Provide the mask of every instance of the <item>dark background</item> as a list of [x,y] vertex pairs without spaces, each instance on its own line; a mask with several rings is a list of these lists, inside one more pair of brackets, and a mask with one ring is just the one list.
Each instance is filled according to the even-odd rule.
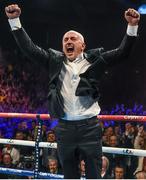
[[[48,48],[50,47],[61,51],[61,43],[63,34],[67,31],[71,29],[79,31],[84,35],[87,46],[87,49],[99,47],[103,46],[107,50],[115,48],[119,45],[126,31],[127,24],[124,18],[124,11],[130,7],[137,9],[142,3],[146,3],[144,0],[17,0],[0,0],[0,45],[3,50],[15,50],[19,52],[19,50],[11,34],[8,22],[4,12],[4,7],[9,4],[13,4],[17,3],[22,9],[21,22],[33,41],[40,46],[44,48]],[[141,15],[141,19],[139,27],[139,37],[131,53],[129,60],[111,68],[108,68],[101,81],[101,105],[107,107],[111,106],[116,103],[123,103],[127,105],[135,104],[135,102],[143,104],[146,108],[146,35],[146,15]]]

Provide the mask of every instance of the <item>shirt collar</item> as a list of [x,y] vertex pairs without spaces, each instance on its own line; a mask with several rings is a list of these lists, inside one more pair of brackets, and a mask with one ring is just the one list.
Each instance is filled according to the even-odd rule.
[[72,62],[68,60],[70,59],[67,59],[67,63],[75,63],[76,64],[81,62],[84,58],[84,56],[82,52],[81,54],[79,54],[77,58],[73,61]]

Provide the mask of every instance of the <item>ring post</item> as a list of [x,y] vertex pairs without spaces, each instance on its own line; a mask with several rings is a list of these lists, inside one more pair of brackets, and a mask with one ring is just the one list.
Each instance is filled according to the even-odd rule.
[[41,139],[42,135],[42,119],[41,121],[40,116],[38,113],[36,116],[36,120],[38,120],[38,126],[36,139],[35,144],[35,160],[34,164],[35,162],[34,171],[34,179],[38,179],[39,177],[39,173],[40,161],[39,157],[40,159],[40,152],[39,143]]

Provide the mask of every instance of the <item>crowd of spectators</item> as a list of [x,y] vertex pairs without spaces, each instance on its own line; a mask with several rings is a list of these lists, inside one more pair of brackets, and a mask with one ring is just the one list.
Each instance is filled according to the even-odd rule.
[[[25,56],[20,63],[17,56],[14,52],[15,61],[11,63],[7,60],[11,55],[8,53],[5,64],[0,64],[0,112],[46,113],[48,113],[47,100],[47,86],[45,78],[47,76],[47,72],[41,70],[35,65],[32,66],[30,61],[25,62]],[[101,125],[103,129],[103,146],[129,148],[141,149],[146,150],[146,134],[145,123],[141,124],[134,122],[101,121]],[[114,154],[103,153],[102,176],[103,179],[123,179],[145,177],[146,175],[146,158],[144,157],[127,156]],[[9,118],[0,118],[0,138],[7,138],[21,140],[35,141],[38,125],[38,123],[32,119]],[[19,168],[32,170],[34,167],[34,148],[22,146],[6,145],[0,144],[0,166],[10,168]],[[62,171],[56,149],[42,148],[40,154],[40,161],[41,165],[40,170],[41,171],[59,174],[63,172]],[[110,109],[103,109],[100,114],[123,115],[146,115],[143,105],[136,103],[130,107],[125,106],[127,105],[117,103]],[[52,121],[44,121],[42,128],[42,142],[56,142],[55,134],[53,130],[57,123],[56,118]],[[85,163],[82,158],[79,164],[79,170],[81,171],[81,175],[84,179],[85,173]],[[17,178],[17,176],[0,174],[0,178],[4,179],[7,178]],[[27,179],[31,177],[23,177]]]

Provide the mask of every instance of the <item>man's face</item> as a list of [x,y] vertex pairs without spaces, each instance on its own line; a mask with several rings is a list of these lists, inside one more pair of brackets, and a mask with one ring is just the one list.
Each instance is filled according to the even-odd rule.
[[49,168],[51,173],[56,173],[57,169],[57,161],[55,160],[50,160],[49,163]]
[[123,168],[117,167],[115,169],[115,178],[118,179],[123,179],[124,177],[124,172]]
[[24,138],[24,137],[23,133],[19,132],[21,133],[16,133],[16,135],[15,139],[19,140],[23,140]]
[[55,135],[56,134],[51,133],[49,133],[47,139],[48,142],[55,142],[55,138],[56,140]]
[[102,158],[102,171],[105,172],[106,172],[108,164],[107,165],[107,160],[104,158]]
[[109,141],[109,145],[112,147],[116,147],[118,143],[117,142],[117,137],[115,136],[111,136]]
[[83,159],[80,163],[80,168],[81,172],[85,172],[85,163]]
[[63,51],[68,59],[71,61],[75,60],[78,56],[80,54],[84,51],[85,47],[84,39],[83,39],[82,35],[77,32],[73,31],[70,31],[66,33],[65,34],[62,41],[63,49]]
[[8,165],[10,165],[12,160],[11,159],[10,155],[5,154],[3,158],[3,164]]

